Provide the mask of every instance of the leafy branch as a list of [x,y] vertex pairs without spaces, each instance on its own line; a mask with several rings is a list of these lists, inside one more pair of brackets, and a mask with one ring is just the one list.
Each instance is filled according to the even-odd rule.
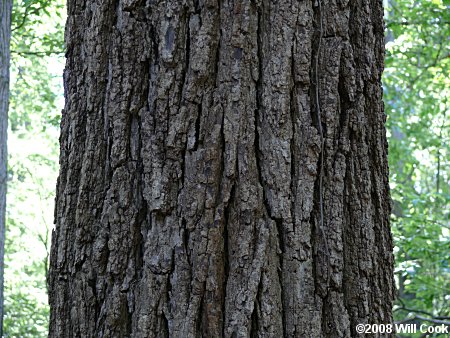
[[[47,7],[50,5],[50,1],[31,1],[30,3],[25,6],[25,10],[23,14],[23,16],[20,22],[14,27],[10,30],[13,32],[22,28],[26,23],[30,16],[34,15],[38,16],[41,10],[46,11],[48,15]],[[37,4],[39,5],[39,7],[32,7]]]
[[28,56],[30,55],[43,57],[41,56],[61,55],[64,55],[65,52],[63,51],[24,51],[11,50],[11,53],[17,54],[21,56]]

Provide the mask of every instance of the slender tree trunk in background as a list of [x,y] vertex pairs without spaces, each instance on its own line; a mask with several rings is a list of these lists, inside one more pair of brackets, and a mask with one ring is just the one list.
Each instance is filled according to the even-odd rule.
[[1,0],[0,7],[0,96],[0,337],[3,337],[3,320],[4,310],[3,306],[4,302],[3,292],[4,286],[4,256],[5,234],[6,193],[7,181],[7,137],[8,115],[9,91],[9,75],[10,53],[11,20],[12,0]]
[[7,135],[8,117],[9,95],[9,82],[10,78],[9,74],[10,58],[11,17],[12,5],[12,1],[8,0],[2,0],[0,6],[0,94],[0,337],[3,337],[4,296],[4,259],[6,207],[7,177]]
[[356,323],[390,323],[393,294],[393,263],[388,182],[387,150],[380,78],[383,67],[383,11],[381,1],[357,0],[283,1],[151,1],[125,0],[91,1],[69,0],[66,37],[67,65],[65,73],[66,105],[62,120],[60,171],[49,277],[51,314],[50,337],[356,337]]

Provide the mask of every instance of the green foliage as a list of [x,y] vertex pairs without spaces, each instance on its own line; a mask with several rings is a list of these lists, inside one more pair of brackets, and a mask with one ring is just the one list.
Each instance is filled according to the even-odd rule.
[[[62,17],[64,2],[60,0],[55,2],[30,0],[23,0],[14,2],[12,21],[12,30],[13,30],[11,47],[12,53],[12,65],[11,69],[13,80],[10,93],[12,98],[10,105],[9,120],[13,132],[21,128],[32,129],[38,124],[45,129],[48,123],[58,126],[60,113],[56,113],[57,95],[54,88],[59,84],[61,75],[50,71],[49,67],[53,63],[62,61],[54,61],[62,58],[63,44],[63,27],[64,21]],[[56,57],[51,58],[52,54]]]
[[[18,0],[14,2],[12,14],[12,51],[21,55],[35,55],[42,56],[54,54],[61,54],[63,50],[63,42],[64,22],[63,18],[65,2],[60,0],[56,1],[36,0]],[[46,30],[40,30],[43,26]]]
[[30,294],[30,290],[28,287],[25,291],[15,290],[10,297],[5,300],[5,308],[9,310],[9,311],[5,317],[4,324],[5,328],[7,331],[5,337],[46,337],[48,330],[48,316],[49,314],[48,307],[36,299],[36,295]]
[[49,314],[46,281],[50,235],[53,219],[54,191],[58,168],[58,151],[59,115],[63,102],[61,79],[63,55],[63,1],[48,1],[25,0],[14,2],[12,27],[13,31],[11,47],[12,52],[8,147],[9,155],[9,175],[7,203],[7,236],[5,248],[5,302],[4,337],[46,337],[48,330],[48,318]]
[[396,278],[399,290],[399,297],[395,310],[395,320],[402,320],[414,316],[416,310],[427,312],[429,317],[450,317],[450,215],[449,163],[450,155],[449,146],[450,70],[450,3],[438,0],[426,1],[396,0],[390,2],[387,8],[387,21],[386,66],[384,74],[385,104],[388,120],[390,178],[393,203],[393,214],[392,218],[396,260]]

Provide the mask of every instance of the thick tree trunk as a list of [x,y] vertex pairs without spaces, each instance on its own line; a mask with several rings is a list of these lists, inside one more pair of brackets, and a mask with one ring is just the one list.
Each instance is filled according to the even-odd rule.
[[11,20],[12,0],[1,0],[0,7],[0,96],[0,337],[3,337],[3,320],[4,310],[3,306],[4,302],[3,292],[4,288],[4,256],[5,234],[6,193],[7,181],[7,137],[8,115],[9,91],[9,75],[10,53]]
[[51,314],[50,337],[356,337],[356,323],[390,323],[393,292],[393,266],[385,128],[380,78],[383,67],[383,13],[381,1],[362,0],[280,1],[137,1],[93,1],[69,0],[67,30],[66,105],[62,121],[60,172],[49,278]]

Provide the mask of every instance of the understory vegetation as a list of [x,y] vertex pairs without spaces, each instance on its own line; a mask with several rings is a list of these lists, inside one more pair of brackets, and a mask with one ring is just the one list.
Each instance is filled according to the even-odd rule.
[[391,0],[386,8],[386,58],[383,82],[389,144],[389,159],[392,206],[391,224],[394,237],[396,266],[395,275],[398,292],[398,297],[394,311],[394,320],[401,321],[408,319],[428,325],[436,324],[439,320],[450,322],[450,232],[449,211],[450,191],[449,187],[450,131],[450,5],[437,1],[417,1]]
[[[395,276],[398,295],[394,309],[394,321],[405,323],[423,323],[430,325],[450,321],[450,163],[450,2],[439,0],[385,0],[386,32],[386,57],[383,81],[389,143],[389,158],[392,207],[391,222],[395,245],[394,250],[396,262]],[[58,154],[59,120],[64,101],[61,75],[64,67],[63,41],[65,18],[64,0],[19,0],[14,2],[12,30],[11,61],[11,80],[8,141],[9,161],[5,281],[5,304],[4,337],[46,337],[49,313],[46,280],[53,222],[54,195],[58,170]]]

